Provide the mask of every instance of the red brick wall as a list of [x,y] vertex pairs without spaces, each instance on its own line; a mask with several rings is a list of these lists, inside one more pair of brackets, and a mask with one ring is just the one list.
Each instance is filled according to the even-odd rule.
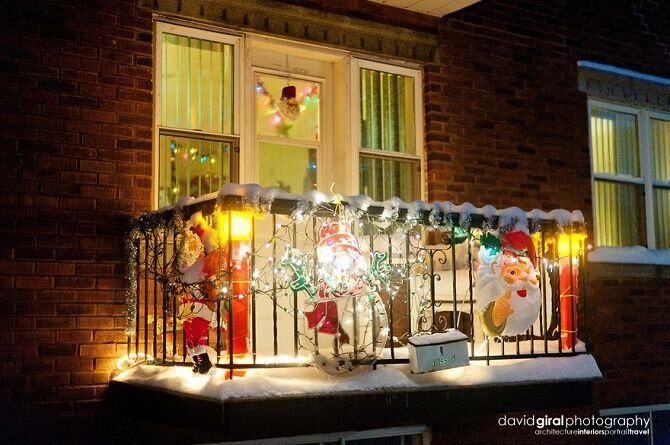
[[441,48],[439,64],[426,67],[426,129],[429,193],[430,200],[470,201],[479,205],[490,203],[497,206],[582,209],[590,221],[591,202],[586,96],[577,90],[577,60],[589,60],[662,76],[670,76],[670,38],[667,31],[670,27],[670,6],[667,2],[605,1],[564,1],[486,0],[445,18],[440,27]]
[[[612,265],[592,264],[587,311],[589,326],[588,339],[601,370],[605,378],[595,385],[594,399],[598,407],[609,407],[660,404],[670,403],[670,375],[667,368],[670,363],[670,274],[667,268],[628,265],[616,267]],[[653,278],[638,278],[645,275]]]
[[0,233],[0,399],[0,419],[19,422],[26,417],[41,418],[87,414],[98,410],[117,357],[125,351],[124,322],[124,216],[148,209],[151,183],[152,61],[152,40],[150,15],[137,11],[132,0],[88,2],[4,2],[0,8],[0,126],[1,204]]

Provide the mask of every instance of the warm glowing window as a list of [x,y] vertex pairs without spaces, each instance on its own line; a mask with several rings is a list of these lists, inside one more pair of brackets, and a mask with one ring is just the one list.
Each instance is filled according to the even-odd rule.
[[593,175],[593,197],[596,244],[602,246],[626,246],[641,245],[659,249],[670,248],[670,115],[637,108],[627,107],[595,101],[590,101],[590,122]]
[[237,36],[167,23],[156,22],[154,202],[155,207],[170,205],[185,196],[199,196],[216,191],[229,182],[258,183],[266,187],[277,187],[292,193],[302,193],[314,189],[329,190],[345,195],[366,194],[377,200],[385,200],[395,196],[408,201],[421,198],[423,137],[422,81],[420,68],[408,64],[398,65],[362,60],[349,52],[252,34]]
[[277,187],[292,193],[300,193],[317,188],[317,152],[320,147],[320,93],[321,85],[318,81],[303,79],[288,76],[256,72],[256,138],[258,146],[260,185],[268,187]]
[[159,207],[174,203],[180,196],[197,196],[218,190],[224,183],[236,180],[236,151],[238,144],[235,88],[236,80],[236,58],[238,39],[220,34],[171,25],[157,23],[156,119],[157,129],[157,202]]
[[420,132],[421,128],[419,99],[421,92],[419,88],[421,82],[420,71],[395,67],[378,63],[358,61],[359,111],[359,176],[360,192],[378,200],[387,199],[396,196],[408,201],[420,198],[421,144]]

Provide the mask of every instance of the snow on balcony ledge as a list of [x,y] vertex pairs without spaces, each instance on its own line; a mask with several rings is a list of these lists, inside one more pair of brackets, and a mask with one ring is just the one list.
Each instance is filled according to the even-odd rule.
[[499,360],[487,365],[483,362],[475,362],[466,367],[450,369],[427,374],[416,375],[411,373],[408,365],[379,366],[376,370],[343,377],[331,377],[313,368],[254,369],[247,371],[246,376],[227,380],[225,369],[214,369],[207,375],[194,375],[189,367],[175,366],[169,367],[140,365],[125,371],[115,377],[114,381],[140,387],[144,387],[201,398],[219,401],[306,397],[380,392],[384,393],[455,389],[467,387],[483,387],[591,380],[603,378],[594,358],[589,353],[563,357],[545,357],[529,359]]

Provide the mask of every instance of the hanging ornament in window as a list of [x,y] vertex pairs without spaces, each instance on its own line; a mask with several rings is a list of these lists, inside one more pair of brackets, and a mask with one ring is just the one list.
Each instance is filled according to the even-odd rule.
[[282,95],[278,105],[278,109],[284,118],[294,121],[300,117],[300,104],[296,98],[296,87],[292,85],[286,85],[282,90]]
[[299,92],[297,92],[297,87],[289,84],[282,89],[282,95],[279,100],[275,99],[266,87],[261,77],[257,74],[255,90],[257,94],[265,98],[263,102],[268,109],[268,114],[271,115],[270,120],[270,125],[276,129],[278,135],[282,136],[289,137],[289,130],[293,128],[293,123],[299,119],[303,110],[310,105],[318,107],[318,99],[319,89],[316,84],[308,84]]

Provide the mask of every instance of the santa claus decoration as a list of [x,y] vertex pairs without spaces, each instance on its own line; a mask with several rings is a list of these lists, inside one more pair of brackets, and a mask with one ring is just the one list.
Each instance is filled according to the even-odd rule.
[[479,251],[479,264],[477,269],[475,294],[483,331],[487,336],[513,336],[525,333],[538,317],[541,306],[541,294],[536,270],[537,260],[534,244],[530,236],[522,231],[510,231],[497,238],[490,234],[485,236]]
[[208,349],[207,344],[210,325],[216,314],[216,303],[221,290],[218,274],[222,267],[222,257],[217,233],[198,212],[191,217],[186,231],[182,238],[179,251],[178,266],[181,282],[184,286],[185,291],[179,298],[179,316],[183,323],[187,351],[193,362],[193,373],[206,374],[212,367],[212,363],[207,353]]

